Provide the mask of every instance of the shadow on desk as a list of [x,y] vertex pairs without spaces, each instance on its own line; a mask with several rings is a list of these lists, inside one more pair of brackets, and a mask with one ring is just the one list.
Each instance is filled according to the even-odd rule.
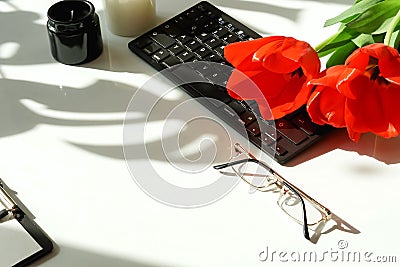
[[[0,79],[0,137],[14,135],[28,131],[40,125],[69,126],[90,126],[113,125],[122,124],[123,116],[130,99],[137,89],[122,83],[117,83],[112,81],[98,80],[89,86],[82,88],[77,88],[45,84],[41,83],[7,79]],[[120,119],[106,115],[111,113],[121,113]]]
[[[0,138],[30,131],[41,125],[52,126],[56,129],[60,126],[76,127],[82,131],[82,136],[91,131],[89,127],[106,126],[119,126],[123,125],[128,104],[132,97],[138,89],[127,84],[104,80],[99,80],[83,88],[77,88],[10,79],[0,79],[0,126]],[[181,98],[161,100],[159,95],[142,90],[138,101],[134,108],[135,115],[124,122],[136,126],[138,131],[143,131],[146,123],[162,121],[166,119],[165,114],[169,113],[181,102]],[[60,135],[65,143],[79,148],[85,151],[110,158],[124,160],[123,145],[112,142],[108,144],[106,139],[100,144],[86,143],[74,137],[70,138],[68,132],[60,128]],[[151,155],[154,160],[167,160],[159,152],[163,142],[171,142],[175,140],[175,136],[154,140],[145,143],[149,151],[155,151]],[[189,128],[181,146],[188,144],[198,137],[199,133],[205,129],[197,125]],[[157,102],[157,112],[152,112],[152,116],[148,118],[147,109]],[[147,159],[149,154],[135,153],[134,158],[128,159]],[[139,144],[127,144],[135,151],[135,146],[142,147],[144,140]],[[207,125],[209,132],[213,129],[213,125]],[[196,107],[192,111],[196,115]]]
[[[109,255],[102,253],[74,247],[68,245],[58,244],[55,242],[53,251],[46,256],[36,261],[28,266],[46,266],[59,267],[82,266],[86,266],[107,267],[111,266],[126,267],[160,267],[160,265],[123,258],[119,256]],[[12,251],[2,250],[3,254],[5,252],[0,259],[0,266],[8,266],[28,256],[29,254],[25,247],[26,243],[19,243],[22,235],[24,234],[14,229],[8,229],[0,232],[2,240],[8,240],[8,248]],[[16,255],[20,255],[19,259]],[[161,266],[169,266],[164,264]]]
[[81,249],[76,248],[69,246],[61,245],[55,249],[54,255],[49,255],[49,257],[44,258],[35,263],[36,264],[32,266],[46,266],[59,267],[82,266],[86,266],[107,267],[111,266],[126,267],[159,267],[163,266],[167,267],[170,265],[157,265],[133,260],[111,255],[107,255],[103,253]]
[[337,230],[353,234],[357,234],[361,233],[360,231],[337,215],[333,213],[332,212],[332,217],[330,221],[326,222],[322,222],[318,224],[315,230],[313,235],[311,235],[310,240],[312,243],[316,244],[322,235],[325,235],[330,233],[333,231]]

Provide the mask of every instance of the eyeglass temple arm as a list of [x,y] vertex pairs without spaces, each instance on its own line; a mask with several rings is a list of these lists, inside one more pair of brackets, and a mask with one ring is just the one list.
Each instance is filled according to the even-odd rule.
[[247,158],[249,159],[244,159],[236,161],[224,163],[223,164],[215,165],[212,167],[217,170],[218,170],[233,166],[235,165],[244,163],[249,162],[254,162],[258,163],[258,160],[255,160],[251,158]]
[[228,167],[248,162],[253,162],[258,164],[264,168],[272,174],[278,176],[283,184],[296,194],[296,195],[300,200],[302,204],[303,218],[303,233],[304,237],[308,240],[310,240],[310,236],[309,235],[306,211],[304,201],[302,197],[292,185],[285,181],[281,176],[268,166],[262,162],[254,158],[246,158],[248,159],[244,159],[213,166],[214,169],[219,170]]

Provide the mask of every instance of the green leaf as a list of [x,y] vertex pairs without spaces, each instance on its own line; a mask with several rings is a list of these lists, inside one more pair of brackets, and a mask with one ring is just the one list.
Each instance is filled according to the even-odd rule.
[[358,46],[358,47],[362,47],[369,44],[375,43],[375,41],[372,35],[370,34],[361,34],[352,40],[354,44]]
[[324,27],[326,27],[335,24],[339,22],[348,22],[358,17],[358,15],[364,12],[370,8],[372,6],[378,3],[384,1],[382,0],[364,0],[362,1],[357,1],[349,8],[337,16],[333,18],[326,20]]
[[323,52],[343,45],[351,40],[355,38],[359,35],[359,33],[354,31],[351,29],[343,25],[338,31],[338,32],[326,40],[315,48],[318,52]]
[[398,49],[400,48],[399,45],[400,47],[400,30],[397,30],[393,32],[392,37],[389,44],[390,46],[395,48]]
[[322,58],[334,52],[336,50],[332,49],[330,50],[325,51],[321,52],[318,52],[319,59],[320,58]]
[[346,23],[346,26],[356,31],[361,33],[372,34],[379,34],[385,32],[388,28],[392,19],[396,14],[400,7],[400,0],[386,0],[371,7],[365,11],[356,18],[350,22]]
[[322,53],[326,54],[326,52],[332,52],[338,48],[343,46],[351,42],[352,42],[350,38],[349,40],[345,40],[343,41],[330,44],[326,45],[323,49],[319,50],[318,53]]
[[383,34],[376,34],[372,35],[375,43],[383,43],[384,41],[385,33],[381,33]]
[[329,58],[326,64],[326,66],[327,68],[335,65],[340,65],[344,64],[344,63],[347,58],[352,52],[358,48],[353,42],[350,42],[345,45],[335,50]]

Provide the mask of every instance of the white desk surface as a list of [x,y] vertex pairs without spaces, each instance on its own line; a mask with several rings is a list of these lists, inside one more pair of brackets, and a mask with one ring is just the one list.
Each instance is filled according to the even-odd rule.
[[[92,0],[101,19],[104,50],[99,58],[85,65],[69,66],[58,63],[51,57],[46,30],[46,11],[55,1],[48,0],[32,1],[0,1],[0,177],[12,188],[18,192],[19,197],[36,217],[36,221],[56,243],[57,248],[52,255],[40,263],[41,266],[124,266],[147,267],[172,266],[251,266],[286,265],[309,266],[308,262],[294,262],[290,254],[315,252],[325,266],[358,266],[365,261],[383,260],[380,256],[397,256],[397,265],[400,260],[398,199],[400,184],[400,138],[388,140],[376,139],[371,135],[364,136],[357,144],[349,141],[344,131],[337,131],[297,158],[287,166],[273,165],[292,182],[329,208],[343,222],[321,236],[315,244],[304,239],[301,227],[286,216],[275,203],[277,195],[262,193],[249,194],[249,187],[240,182],[228,195],[213,203],[197,208],[178,208],[160,203],[142,191],[132,176],[147,177],[156,174],[166,180],[179,186],[203,186],[213,181],[206,174],[215,172],[210,167],[196,174],[171,166],[175,163],[163,157],[161,134],[165,117],[161,112],[146,124],[145,110],[159,98],[156,90],[147,91],[135,102],[140,103],[127,124],[133,128],[128,147],[139,152],[127,160],[136,169],[132,175],[123,154],[123,136],[125,112],[133,95],[156,72],[126,48],[131,39],[113,35],[107,29],[101,0]],[[296,37],[315,45],[334,32],[335,28],[322,28],[323,22],[346,8],[350,1],[340,0],[286,0],[282,1],[264,0],[214,0],[216,5],[263,35],[286,35]],[[229,143],[220,132],[206,125],[187,130],[183,149],[196,156],[203,137],[211,132],[221,153],[216,158],[223,161],[221,154],[229,149]],[[158,21],[161,22],[192,5],[198,1],[157,0]],[[188,97],[178,91],[163,100],[165,107],[176,106]],[[3,253],[12,247],[14,229],[10,229],[9,236],[2,231],[0,247]],[[361,263],[347,262],[342,253],[361,253]],[[259,254],[267,248],[270,254],[275,251],[265,262],[260,261]],[[192,109],[206,112],[199,104],[193,103]],[[177,138],[177,132],[167,133],[170,138]],[[200,148],[207,150],[210,144],[206,142]],[[242,140],[233,131],[232,139]],[[149,148],[150,153],[143,153],[143,147]],[[146,138],[140,137],[146,127]],[[151,171],[142,166],[151,166]]]

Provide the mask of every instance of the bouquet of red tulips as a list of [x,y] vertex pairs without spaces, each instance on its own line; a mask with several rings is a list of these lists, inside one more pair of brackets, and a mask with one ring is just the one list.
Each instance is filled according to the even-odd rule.
[[[224,53],[226,58],[235,68],[228,82],[228,93],[236,99],[251,100],[257,100],[263,119],[278,119],[305,105],[311,119],[318,124],[327,124],[340,128],[345,127],[351,140],[358,141],[362,133],[370,132],[386,138],[398,136],[400,129],[400,56],[398,50],[400,39],[400,0],[356,0],[351,7],[336,17],[326,21],[325,26],[341,23],[338,32],[313,49],[307,42],[284,36],[271,36],[250,41],[234,43],[225,47]],[[243,77],[242,72],[260,88],[261,94],[256,93],[241,86]],[[320,57],[329,56],[326,68],[321,71]]]

